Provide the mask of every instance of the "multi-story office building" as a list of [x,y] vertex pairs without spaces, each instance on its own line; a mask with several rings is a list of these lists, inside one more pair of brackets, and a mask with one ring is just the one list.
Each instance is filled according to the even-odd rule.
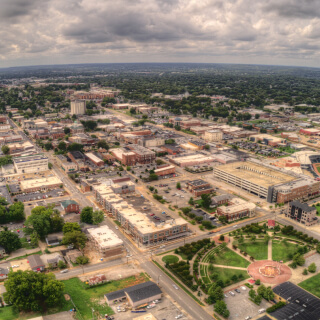
[[86,102],[83,100],[74,100],[76,101],[71,101],[71,112],[69,112],[73,115],[81,115],[85,114],[86,108]]
[[221,141],[223,137],[223,132],[220,130],[209,130],[203,133],[203,139],[209,142],[212,142]]
[[302,203],[298,201],[293,201],[289,203],[288,210],[285,214],[287,218],[288,217],[298,222],[307,225],[305,226],[310,226],[318,223],[317,212],[316,208],[312,207],[305,203]]
[[18,174],[25,173],[31,173],[44,171],[48,170],[48,159],[45,155],[41,154],[37,154],[35,155],[31,155],[27,156],[17,157],[13,159],[15,169]]

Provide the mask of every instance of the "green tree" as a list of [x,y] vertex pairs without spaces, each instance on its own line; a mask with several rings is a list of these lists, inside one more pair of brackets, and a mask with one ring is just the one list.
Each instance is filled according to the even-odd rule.
[[302,273],[304,275],[308,275],[308,271],[305,267]]
[[48,168],[50,171],[53,167],[53,164],[49,162],[48,163]]
[[0,224],[4,224],[8,222],[7,217],[8,219],[8,214],[7,209],[3,206],[1,204],[0,209]]
[[211,204],[211,195],[209,194],[202,194],[201,196],[202,202],[202,206],[207,209],[209,209],[209,208]]
[[108,150],[109,150],[109,146],[106,141],[107,140],[100,140],[97,145],[99,147],[97,148],[102,148]]
[[66,134],[70,134],[71,131],[70,128],[66,127],[64,129],[64,133]]
[[10,253],[22,247],[21,242],[18,235],[17,234],[7,230],[5,230],[0,232],[0,246],[1,246],[5,249],[6,253]]
[[194,205],[194,200],[191,196],[188,202],[188,204],[193,205]]
[[71,143],[67,148],[68,151],[78,151],[82,152],[83,150],[83,145],[81,144],[75,143]]
[[8,278],[5,283],[6,292],[4,300],[11,303],[20,310],[27,311],[40,311],[48,309],[46,308],[59,305],[62,301],[64,287],[63,283],[55,279],[54,274],[50,273],[49,274],[39,273],[32,271],[22,271],[20,270],[15,272],[11,271],[8,276]]
[[65,142],[64,141],[60,141],[58,145],[58,149],[62,151],[66,151],[67,150],[67,146]]
[[93,224],[96,225],[100,223],[104,220],[104,214],[102,210],[97,210],[93,212],[92,217]]
[[311,263],[308,267],[308,271],[311,273],[315,273],[317,268],[315,263]]
[[66,222],[63,227],[62,232],[63,230],[63,234],[65,234],[69,232],[76,231],[81,231],[80,225],[76,222],[72,223],[74,222]]
[[59,232],[63,230],[64,220],[61,216],[59,211],[57,210],[52,210],[50,217],[51,228],[50,232]]
[[5,153],[5,155],[9,154],[10,150],[10,149],[7,145],[3,145],[1,149],[4,155]]
[[299,253],[298,253],[294,255],[293,258],[293,262],[300,266],[304,265],[305,261],[305,258]]
[[214,306],[214,311],[221,315],[222,316],[226,318],[228,318],[230,314],[229,309],[228,311],[227,306],[225,302],[221,300],[220,300],[216,302]]
[[181,183],[179,182],[177,182],[176,187],[177,189],[181,189]]
[[8,205],[8,203],[6,199],[7,198],[1,197],[0,198],[0,205],[1,205],[3,206]]
[[149,175],[149,180],[152,181],[158,180],[159,177],[155,174],[153,173]]
[[58,264],[58,268],[61,269],[67,268],[66,267],[66,265],[64,261],[60,260],[59,260]]
[[250,289],[249,294],[250,298],[253,299],[256,297],[256,293],[254,289]]
[[46,144],[45,142],[44,148],[48,151],[53,149],[53,146],[51,142],[47,142]]
[[79,249],[81,251],[84,249],[87,239],[86,235],[83,232],[79,231],[73,231],[66,233],[63,237],[62,244],[67,245],[73,244],[75,248]]
[[262,296],[260,295],[256,295],[254,298],[254,302],[258,305],[260,305],[262,301]]
[[80,221],[83,222],[90,224],[93,224],[93,208],[88,206],[82,209],[80,216]]
[[76,258],[76,263],[82,265],[87,264],[89,262],[89,258],[85,256],[80,256]]
[[35,231],[41,239],[42,239],[51,232],[51,217],[52,209],[41,206],[39,206],[34,208],[31,211],[31,215],[27,218],[26,223],[25,222],[26,227],[25,229],[27,234],[31,234]]
[[25,219],[24,206],[24,204],[23,203],[19,201],[20,202],[16,202],[9,207],[9,221],[21,221]]
[[221,300],[223,300],[224,296],[223,291],[221,287],[216,284],[218,283],[213,283],[215,284],[212,284],[208,291],[208,294],[214,302]]

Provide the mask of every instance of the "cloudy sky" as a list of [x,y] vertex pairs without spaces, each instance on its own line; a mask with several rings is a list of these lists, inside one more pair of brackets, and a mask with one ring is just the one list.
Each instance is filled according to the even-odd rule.
[[199,62],[277,64],[320,67],[320,0],[100,0],[0,0],[0,67],[46,64],[118,62]]

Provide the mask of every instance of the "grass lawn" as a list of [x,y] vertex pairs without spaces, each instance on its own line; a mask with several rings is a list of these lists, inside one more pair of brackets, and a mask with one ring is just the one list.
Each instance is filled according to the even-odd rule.
[[316,296],[320,298],[320,274],[318,274],[298,284],[299,286],[315,295]]
[[291,243],[288,242],[285,244],[279,241],[273,240],[272,243],[272,259],[278,261],[283,260],[281,261],[286,262],[290,260],[289,257],[289,255],[294,253],[296,250],[298,245]]
[[217,272],[219,275],[219,279],[221,279],[225,284],[228,280],[232,281],[231,279],[235,274],[238,278],[240,274],[242,275],[242,279],[238,280],[241,281],[246,279],[250,277],[249,276],[247,272],[243,270],[232,269],[226,268],[214,267],[213,272]]
[[126,287],[141,283],[150,280],[143,272],[138,276],[134,276],[121,280],[113,281],[100,286],[94,288],[90,288],[86,290],[84,284],[77,278],[73,278],[68,280],[62,281],[65,285],[65,293],[68,293],[70,295],[78,310],[81,314],[84,320],[88,319],[92,319],[92,308],[98,312],[102,315],[107,314],[113,314],[112,309],[105,303],[99,303],[103,298],[104,294],[114,291],[122,289]]
[[254,257],[255,260],[266,260],[268,257],[268,248],[264,241],[258,241],[258,239],[255,243],[249,242],[245,242],[242,244],[237,244],[240,250],[247,252],[250,256]]
[[218,253],[215,257],[213,264],[230,266],[241,267],[245,268],[249,266],[250,262],[245,259],[233,251],[228,248],[227,248],[223,251]]
[[163,257],[162,260],[163,262],[171,264],[171,263],[175,263],[179,261],[179,258],[177,256],[171,255],[167,255]]
[[178,254],[183,260],[187,260],[187,255],[186,255],[183,253],[178,253]]

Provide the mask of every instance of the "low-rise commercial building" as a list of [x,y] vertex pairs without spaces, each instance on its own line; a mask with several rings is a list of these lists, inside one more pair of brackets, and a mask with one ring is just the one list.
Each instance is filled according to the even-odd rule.
[[202,164],[209,164],[213,162],[214,160],[213,156],[209,155],[204,155],[200,153],[194,153],[194,154],[175,156],[174,156],[169,159],[170,162],[182,167],[192,166]]
[[154,170],[154,173],[159,176],[164,176],[168,175],[175,174],[175,166],[171,165],[161,165],[163,166],[158,166],[157,169]]
[[100,227],[87,229],[88,235],[89,240],[93,243],[95,250],[103,257],[109,258],[114,256],[118,256],[124,253],[124,248],[123,241],[107,226],[102,226]]
[[48,157],[42,154],[37,154],[35,155],[26,156],[18,157],[14,158],[13,161],[15,169],[18,174],[25,173],[31,173],[44,171],[48,170]]
[[71,161],[70,158],[68,158],[62,155],[57,155],[57,161],[60,166],[65,172],[70,173],[68,172],[73,172],[78,170],[78,167],[76,163]]
[[95,153],[90,152],[89,153],[85,153],[86,158],[96,165],[96,166],[100,166],[98,167],[104,166],[104,161],[94,154]]
[[108,305],[117,304],[126,301],[130,306],[135,307],[157,300],[161,299],[162,295],[162,291],[155,283],[151,281],[147,281],[147,282],[109,293],[105,295],[105,299]]
[[214,191],[214,188],[207,182],[201,179],[197,179],[197,180],[188,181],[186,184],[189,191],[196,197],[200,196],[203,194],[208,194]]
[[61,180],[58,177],[54,176],[53,177],[41,178],[34,179],[30,180],[25,180],[20,182],[21,190],[23,192],[29,193],[30,192],[41,191],[45,191],[54,189],[59,188],[62,184]]
[[230,200],[228,200],[227,207],[223,205],[217,208],[217,215],[221,216],[225,216],[228,222],[237,220],[246,217],[250,217],[254,216],[255,212],[256,205],[254,203],[248,202],[240,198],[234,198]]

